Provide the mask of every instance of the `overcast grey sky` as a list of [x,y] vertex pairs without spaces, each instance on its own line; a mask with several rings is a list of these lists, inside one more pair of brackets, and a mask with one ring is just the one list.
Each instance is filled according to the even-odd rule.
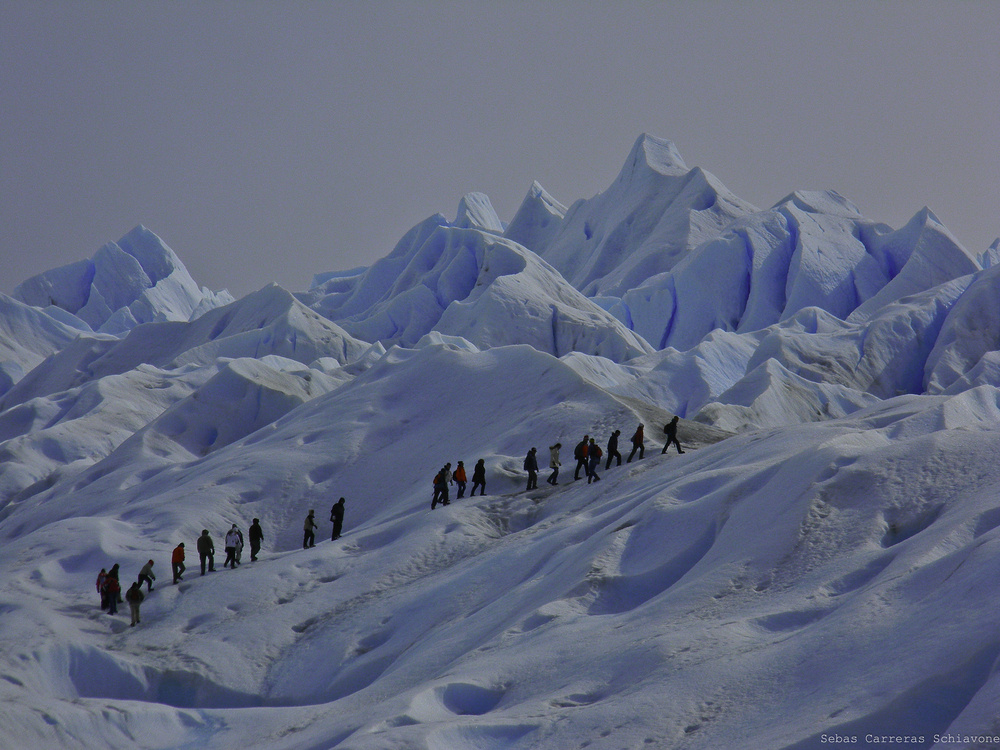
[[452,219],[463,193],[486,191],[503,220],[509,220],[535,178],[565,205],[608,188],[640,132],[672,139],[690,167],[702,166],[741,197],[765,209],[795,189],[835,189],[857,204],[866,216],[898,227],[927,204],[968,249],[981,253],[1000,233],[1000,2],[442,2],[79,2],[0,0],[0,293],[35,273],[86,257],[142,222],[178,253],[199,284],[241,295],[274,281],[296,292],[307,288],[314,273],[366,265],[387,253],[409,226],[438,211]]

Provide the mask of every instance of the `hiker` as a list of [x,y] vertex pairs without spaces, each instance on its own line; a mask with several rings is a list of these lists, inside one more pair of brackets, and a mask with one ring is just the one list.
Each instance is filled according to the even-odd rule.
[[528,480],[526,490],[537,489],[537,478],[538,466],[536,456],[536,448],[532,447],[528,452],[524,461],[523,467],[528,473]]
[[137,579],[140,586],[143,582],[147,583],[148,591],[151,591],[153,587],[152,582],[156,578],[152,571],[152,568],[154,564],[154,560],[149,560],[141,569]]
[[197,547],[199,554],[201,566],[201,575],[204,576],[206,572],[206,561],[208,564],[208,572],[214,572],[214,543],[207,529],[203,529],[201,536],[197,539]]
[[574,450],[574,458],[578,461],[574,473],[574,480],[580,480],[579,472],[582,467],[586,475],[588,466],[587,455],[589,444],[589,435],[585,435],[582,441],[577,444]]
[[258,518],[254,518],[249,530],[251,557],[251,561],[256,561],[258,552],[259,552],[263,538],[263,533]]
[[345,506],[345,498],[341,497],[331,508],[331,515],[330,519],[333,523],[333,528],[331,540],[335,541],[340,537],[343,523]]
[[185,569],[184,561],[185,559],[185,546],[182,541],[173,551],[172,556],[172,563],[173,583],[175,584],[182,579],[182,575]]
[[470,497],[474,496],[477,485],[481,490],[481,496],[485,494],[486,479],[484,459],[479,459],[474,469],[473,476],[473,485],[470,493]]
[[463,498],[467,483],[467,476],[463,461],[457,461],[457,467],[454,472],[453,477],[457,487],[456,499]]
[[304,527],[303,548],[310,548],[315,546],[315,531],[318,527],[314,519],[315,509],[310,509],[304,523]]
[[447,465],[440,469],[433,479],[434,491],[432,501],[431,510],[435,509],[439,501],[444,505],[449,505],[448,494],[448,477],[450,473]]
[[107,576],[107,572],[105,568],[102,568],[96,580],[96,587],[101,599],[101,610],[107,609],[108,605],[107,600],[107,595],[105,587],[105,583]]
[[558,442],[549,448],[550,452],[550,467],[553,471],[549,478],[546,480],[549,484],[554,486],[558,484],[557,479],[559,472],[559,468],[561,464],[559,453],[562,446]]
[[679,417],[675,415],[670,422],[665,425],[664,429],[667,439],[665,444],[661,452],[661,455],[666,453],[668,448],[672,443],[676,445],[677,450],[679,455],[685,453],[680,444],[677,435],[677,430],[679,419]]
[[131,616],[131,622],[130,626],[134,626],[140,622],[140,605],[144,599],[144,595],[141,589],[141,582],[135,581],[126,593],[125,598],[129,605]]
[[626,462],[626,463],[630,463],[637,450],[639,452],[639,459],[644,458],[644,436],[643,432],[644,426],[641,422],[631,440],[633,445],[632,450]]
[[611,463],[613,458],[617,458],[617,466],[620,466],[622,462],[622,457],[618,449],[618,441],[620,434],[620,430],[615,430],[610,437],[607,446],[607,455],[606,470],[610,469]]
[[602,455],[602,451],[596,443],[595,439],[591,438],[588,448],[588,485],[593,481],[600,481],[600,478],[597,474],[596,469],[600,463]]
[[242,551],[245,545],[244,535],[237,525],[236,529],[237,537],[237,541],[235,553],[235,558],[236,564],[241,564]]
[[105,579],[104,585],[106,596],[108,603],[108,614],[117,614],[117,604],[122,602],[121,595],[121,589],[119,579],[119,564],[116,563],[109,571]]
[[237,546],[240,541],[236,523],[235,522],[225,536],[225,546],[226,556],[223,567],[230,567],[235,570],[236,564],[236,552]]

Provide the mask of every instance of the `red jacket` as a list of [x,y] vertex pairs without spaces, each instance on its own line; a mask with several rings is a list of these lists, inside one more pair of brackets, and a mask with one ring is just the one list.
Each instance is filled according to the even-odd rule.
[[632,438],[633,444],[641,444],[644,442],[643,427],[639,426],[636,431]]
[[172,558],[172,563],[184,562],[185,558],[185,548],[181,546],[177,546],[173,551]]

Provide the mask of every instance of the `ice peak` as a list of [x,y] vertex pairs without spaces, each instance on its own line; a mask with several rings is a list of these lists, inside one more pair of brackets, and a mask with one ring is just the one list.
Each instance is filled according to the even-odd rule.
[[456,219],[454,223],[456,227],[479,229],[494,233],[503,233],[503,226],[487,195],[481,192],[470,192],[460,200]]
[[619,178],[624,181],[641,173],[649,171],[662,175],[680,175],[688,172],[687,166],[673,142],[646,134],[642,134],[636,141],[623,168]]

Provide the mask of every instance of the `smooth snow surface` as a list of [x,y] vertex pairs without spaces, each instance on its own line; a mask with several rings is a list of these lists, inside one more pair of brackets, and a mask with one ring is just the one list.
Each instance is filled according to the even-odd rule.
[[[506,225],[481,192],[462,197],[455,221],[432,215],[371,268],[317,273],[313,288],[295,295],[272,284],[237,301],[199,289],[167,246],[142,227],[84,261],[27,280],[0,310],[0,748],[209,748],[470,750],[667,748],[1000,747],[1000,463],[1000,323],[996,250],[969,254],[927,209],[899,231],[870,221],[834,192],[794,192],[766,212],[743,203],[705,171],[688,168],[672,143],[642,135],[609,191],[566,208],[536,183]],[[115,616],[101,611],[94,584],[98,571],[119,562],[125,589],[150,558],[157,578],[133,628],[124,603]],[[645,457],[597,468],[600,482],[574,481],[574,447],[588,434],[605,450],[614,429],[626,459],[638,425],[645,429]],[[486,493],[431,509],[432,478],[446,462],[464,461],[470,482],[478,459],[486,465]],[[265,531],[261,558],[224,570],[224,534],[235,522],[246,536],[253,517]],[[215,538],[215,571],[201,576],[195,542],[203,528]],[[187,546],[185,579],[172,586],[169,557],[179,541]],[[346,497],[345,533],[332,542],[328,509]],[[536,446],[541,488],[527,491],[524,459]],[[302,548],[303,523],[310,508],[320,523],[318,544]],[[674,414],[684,452],[659,450]],[[548,485],[550,451],[561,442],[559,485]]]

